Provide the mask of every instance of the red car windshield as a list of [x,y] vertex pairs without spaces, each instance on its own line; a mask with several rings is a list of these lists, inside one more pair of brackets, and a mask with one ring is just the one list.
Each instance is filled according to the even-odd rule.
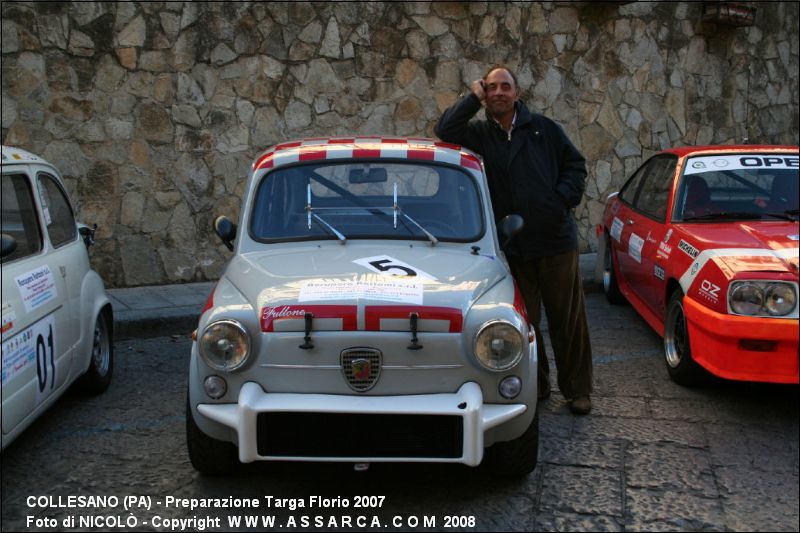
[[796,220],[798,216],[798,185],[800,181],[798,171],[798,156],[783,154],[768,155],[762,154],[754,155],[738,154],[721,156],[706,156],[690,158],[686,163],[675,207],[675,220],[763,219],[768,220],[788,219]]

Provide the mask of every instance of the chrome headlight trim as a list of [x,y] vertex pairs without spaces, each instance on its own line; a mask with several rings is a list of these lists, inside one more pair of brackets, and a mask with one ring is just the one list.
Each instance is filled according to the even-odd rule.
[[[233,372],[242,368],[248,362],[251,352],[251,339],[246,329],[242,324],[235,320],[230,319],[216,320],[207,326],[198,340],[198,350],[202,358],[207,365],[213,369],[223,372]],[[222,327],[227,328],[239,337],[233,340],[234,347],[239,353],[235,354],[232,364],[228,363],[229,359],[211,353],[211,348],[208,344],[212,340],[208,337],[214,334],[214,330]]]
[[[525,352],[525,343],[521,332],[514,324],[509,321],[500,319],[494,319],[483,323],[476,333],[473,343],[473,354],[482,367],[493,372],[504,372],[516,366],[522,359]],[[508,328],[516,334],[518,346],[517,353],[507,362],[497,366],[493,366],[479,356],[480,344],[482,339],[482,335],[492,328],[499,326]]]
[[[772,318],[798,318],[798,288],[797,283],[780,280],[748,280],[736,280],[731,282],[728,289],[728,312],[733,315]],[[742,301],[748,296],[753,296],[750,302]],[[747,305],[753,308],[751,312],[743,307]]]

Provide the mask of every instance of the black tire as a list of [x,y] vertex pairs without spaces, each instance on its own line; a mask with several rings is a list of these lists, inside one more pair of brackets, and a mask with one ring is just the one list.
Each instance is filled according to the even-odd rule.
[[193,417],[191,408],[187,397],[186,414],[186,432],[188,453],[192,466],[201,474],[213,476],[220,476],[233,474],[239,469],[241,464],[238,459],[237,449],[232,443],[218,440],[208,436],[198,427]]
[[677,288],[672,294],[667,309],[664,337],[664,359],[670,378],[680,385],[689,387],[703,384],[708,380],[709,376],[708,372],[692,359],[689,334],[683,309],[683,291]]
[[510,441],[496,443],[485,450],[484,458],[481,466],[495,476],[507,478],[519,478],[527,475],[534,471],[538,460],[539,434],[539,414],[538,407],[531,423],[524,433],[519,437]]
[[78,389],[82,392],[89,394],[99,394],[107,390],[111,382],[113,371],[113,344],[112,331],[109,325],[110,317],[102,310],[96,318],[93,331],[92,350],[89,365],[86,371],[78,380]]
[[607,233],[605,236],[606,241],[604,255],[603,288],[607,301],[613,305],[623,305],[627,303],[626,299],[619,289],[614,261],[612,251],[612,245],[610,237]]

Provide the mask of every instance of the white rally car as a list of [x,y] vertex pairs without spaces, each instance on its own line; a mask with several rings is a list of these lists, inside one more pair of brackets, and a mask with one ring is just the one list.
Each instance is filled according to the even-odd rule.
[[440,462],[485,465],[501,475],[525,475],[536,467],[538,445],[536,340],[500,246],[521,229],[522,219],[514,214],[501,221],[497,238],[483,166],[478,156],[459,147],[426,139],[336,138],[292,142],[273,147],[254,161],[245,192],[238,226],[224,216],[215,220],[215,230],[234,254],[202,313],[191,355],[187,419],[188,450],[193,466],[203,473],[227,473],[241,461]]
[[2,366],[2,447],[6,447],[74,382],[79,379],[81,387],[88,392],[97,393],[104,391],[110,383],[113,363],[112,329],[113,325],[112,308],[99,275],[90,267],[87,250],[95,231],[77,223],[59,172],[55,167],[38,157],[20,149],[2,146]]

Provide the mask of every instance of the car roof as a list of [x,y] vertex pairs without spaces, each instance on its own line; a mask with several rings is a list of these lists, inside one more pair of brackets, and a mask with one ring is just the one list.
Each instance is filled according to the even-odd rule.
[[35,162],[40,163],[45,163],[51,166],[49,163],[40,157],[25,150],[19,148],[3,145],[2,144],[0,151],[3,165],[12,164],[23,164]]
[[253,170],[268,169],[304,161],[354,159],[403,159],[425,161],[434,161],[452,164],[481,171],[481,158],[473,152],[458,145],[443,142],[428,138],[364,136],[362,137],[330,137],[299,139],[279,144],[268,149],[257,157],[253,165]]
[[753,153],[754,152],[777,152],[796,153],[800,151],[800,147],[796,146],[782,145],[767,145],[749,144],[747,145],[718,145],[696,146],[688,146],[665,149],[660,153],[669,154],[673,154],[682,157],[693,155],[698,155],[735,152]]

